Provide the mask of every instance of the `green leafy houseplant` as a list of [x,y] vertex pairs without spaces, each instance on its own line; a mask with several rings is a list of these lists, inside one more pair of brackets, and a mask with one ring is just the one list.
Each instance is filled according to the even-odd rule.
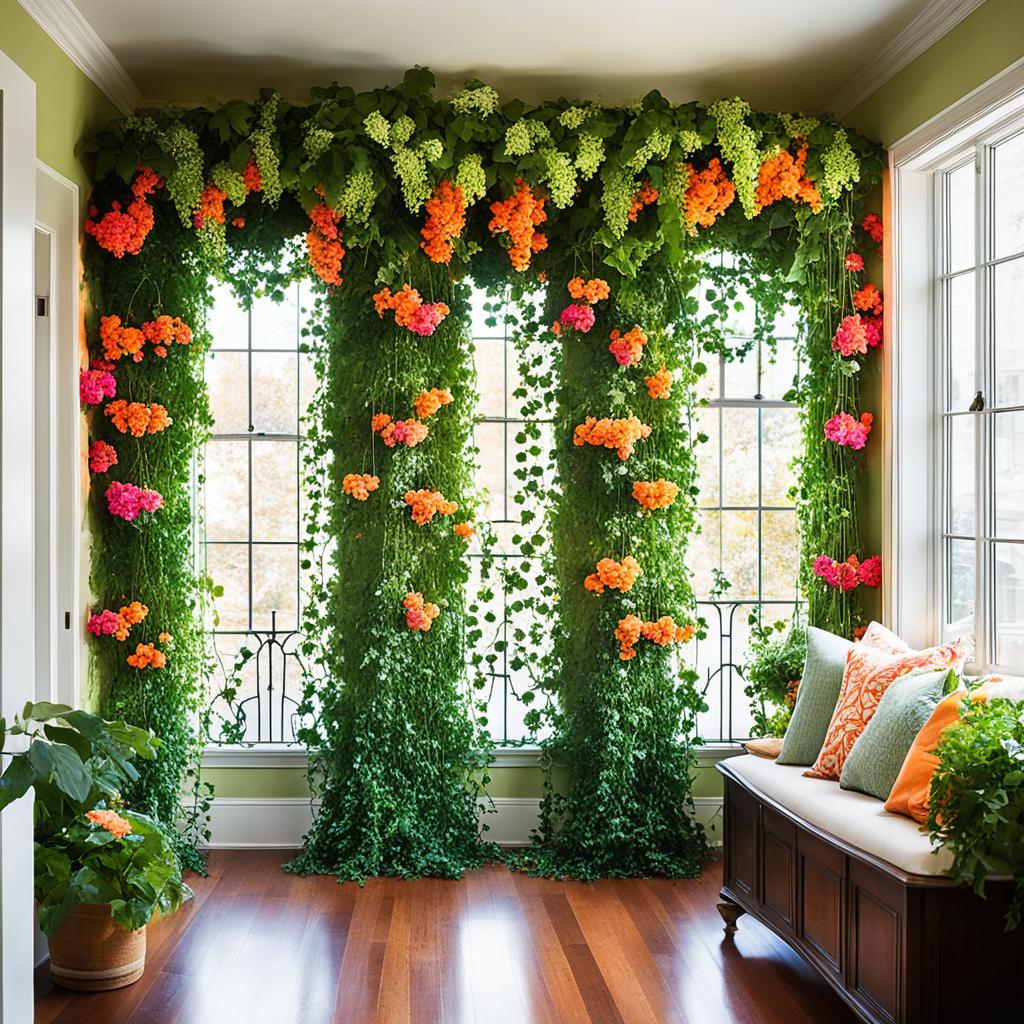
[[784,734],[791,718],[796,689],[802,674],[807,648],[807,630],[798,623],[789,624],[782,620],[768,626],[760,624],[752,615],[749,651],[749,659],[742,668],[742,673],[747,682],[744,692],[749,699],[753,722],[753,735],[761,737],[778,737]]
[[0,742],[18,736],[25,749],[9,753],[12,758],[0,781],[0,810],[32,789],[35,796],[35,889],[41,929],[50,937],[78,904],[110,905],[114,923],[131,931],[145,926],[156,908],[166,912],[178,906],[189,893],[168,837],[150,817],[125,810],[123,816],[131,831],[120,837],[86,817],[91,812],[106,820],[114,806],[120,807],[120,790],[140,777],[131,760],[135,755],[151,761],[160,743],[149,731],[120,722],[108,722],[92,714],[63,705],[41,702],[27,705],[11,725],[0,718]]
[[952,873],[984,896],[986,877],[994,873],[1012,875],[1015,887],[1006,919],[1007,929],[1019,927],[1024,899],[1024,705],[1000,698],[984,702],[964,702],[959,723],[945,731],[936,752],[940,761],[931,782],[928,825],[932,840],[948,847],[954,855]]

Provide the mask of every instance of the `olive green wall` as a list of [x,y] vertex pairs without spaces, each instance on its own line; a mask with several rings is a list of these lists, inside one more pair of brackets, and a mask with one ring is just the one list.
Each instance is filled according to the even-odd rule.
[[852,111],[845,119],[859,130],[888,146],[928,120],[1024,56],[1024,2],[1020,0],[988,0],[950,32],[893,77]]
[[37,133],[37,157],[52,168],[79,185],[83,203],[88,193],[88,178],[84,167],[76,155],[76,147],[83,136],[118,115],[119,111],[84,73],[80,71],[16,0],[0,0],[0,49],[26,72],[36,85]]

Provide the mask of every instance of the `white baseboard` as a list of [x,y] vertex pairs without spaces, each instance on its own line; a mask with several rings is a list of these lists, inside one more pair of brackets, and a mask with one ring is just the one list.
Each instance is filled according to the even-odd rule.
[[[261,798],[218,797],[213,800],[211,808],[211,837],[207,846],[212,849],[298,849],[313,819],[313,806],[307,797]],[[481,801],[481,806],[489,808],[493,801],[493,812],[482,816],[488,827],[486,838],[504,847],[520,847],[529,845],[531,832],[538,823],[540,798],[496,797],[491,801]],[[721,797],[699,797],[694,800],[698,820],[706,828],[711,845],[720,845],[720,813],[722,802]]]

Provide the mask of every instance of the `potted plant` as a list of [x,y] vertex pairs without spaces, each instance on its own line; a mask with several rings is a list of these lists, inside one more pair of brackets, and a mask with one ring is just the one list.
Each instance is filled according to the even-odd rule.
[[63,987],[85,990],[115,989],[136,981],[145,970],[146,926],[155,911],[171,911],[190,895],[168,837],[156,820],[122,807],[120,787],[139,778],[131,760],[134,756],[153,758],[160,743],[149,731],[120,722],[108,722],[90,713],[42,701],[27,706],[10,727],[0,718],[0,743],[17,736],[23,748],[14,754],[0,781],[0,809],[32,789],[35,796],[35,892],[40,926],[50,942],[52,978]]

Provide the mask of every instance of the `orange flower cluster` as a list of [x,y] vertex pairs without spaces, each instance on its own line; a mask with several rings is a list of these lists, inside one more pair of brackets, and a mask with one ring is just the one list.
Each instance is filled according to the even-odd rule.
[[544,210],[544,198],[535,196],[530,187],[522,178],[517,178],[515,192],[505,200],[493,202],[490,207],[492,218],[488,225],[492,235],[507,233],[511,241],[509,255],[512,266],[517,271],[525,271],[529,266],[532,255],[547,248],[547,237],[535,229],[548,218]]
[[653,376],[645,378],[644,382],[647,387],[648,395],[653,399],[668,399],[671,395],[671,387],[674,378],[672,372],[662,365]]
[[871,313],[876,316],[881,316],[884,308],[882,295],[872,282],[853,293],[853,304],[859,310]]
[[398,443],[403,443],[410,447],[414,447],[428,436],[429,428],[415,419],[401,420],[394,421],[388,413],[377,413],[371,421],[371,429],[373,433],[380,433],[381,438],[387,447],[392,448]]
[[126,210],[122,211],[120,202],[114,201],[111,208],[98,222],[93,219],[99,214],[95,206],[90,207],[89,217],[84,226],[85,233],[93,237],[100,246],[120,259],[126,254],[137,254],[154,223],[154,213],[145,198],[164,185],[162,178],[150,168],[140,165],[131,187],[133,198]]
[[406,283],[400,292],[393,293],[386,286],[372,297],[379,317],[383,317],[385,310],[393,310],[396,324],[422,336],[430,336],[451,310],[445,303],[424,303],[418,291]]
[[418,525],[424,525],[430,522],[435,514],[452,515],[458,508],[457,503],[448,501],[440,491],[429,489],[406,492],[404,499],[411,509],[411,517]]
[[677,484],[662,478],[655,481],[634,481],[632,495],[647,512],[671,506],[680,492]]
[[457,237],[465,227],[465,218],[466,206],[461,188],[444,178],[436,187],[430,199],[426,201],[425,206],[428,216],[426,223],[420,232],[424,240],[420,246],[431,260],[437,263],[449,263],[453,254],[453,248],[450,240]]
[[620,563],[610,558],[603,558],[596,563],[596,572],[584,578],[584,588],[597,594],[602,594],[606,588],[618,590],[622,593],[629,592],[641,572],[639,564],[634,557],[626,555]]
[[684,215],[687,223],[692,231],[696,226],[711,227],[715,221],[731,204],[735,196],[735,186],[726,176],[719,160],[716,156],[710,160],[706,169],[697,172],[689,163],[689,181],[684,201]]
[[121,398],[109,403],[104,409],[104,415],[109,418],[116,429],[123,434],[129,432],[136,438],[149,434],[159,433],[171,425],[173,421],[168,415],[165,406],[156,403],[148,404],[137,402],[129,403]]
[[201,192],[197,211],[193,218],[193,226],[197,229],[201,228],[208,222],[223,225],[226,221],[224,206],[228,194],[212,183],[208,183]]
[[649,180],[645,179],[640,189],[633,198],[630,209],[627,215],[630,222],[637,222],[639,214],[643,208],[657,201],[659,194],[658,190],[653,188]]
[[450,404],[453,400],[450,389],[432,388],[426,391],[421,392],[414,398],[413,403],[416,414],[421,420],[431,417],[443,406]]
[[607,299],[610,295],[609,285],[602,279],[590,279],[584,282],[582,278],[578,276],[569,281],[567,287],[570,295],[573,299],[591,304]]
[[262,192],[262,177],[258,166],[254,160],[250,159],[243,171],[242,176],[247,193],[258,192]]
[[136,328],[123,325],[120,316],[110,315],[101,318],[100,337],[107,360],[115,362],[125,355],[131,356],[134,362],[140,362],[144,354],[144,346],[147,342],[154,346],[154,353],[161,358],[166,357],[169,345],[173,342],[182,345],[189,345],[192,341],[192,331],[180,318],[163,315]]
[[136,600],[127,605],[120,608],[118,613],[120,624],[114,635],[118,641],[123,642],[127,639],[132,627],[145,619],[148,614],[148,607]]
[[342,481],[344,493],[359,501],[367,501],[370,492],[375,491],[379,486],[379,477],[369,474],[350,474],[345,475]]
[[321,203],[310,209],[311,226],[306,236],[306,247],[312,269],[317,276],[327,284],[337,286],[343,282],[340,271],[346,251],[342,243],[342,234],[338,226],[342,216],[325,204]]
[[810,205],[814,213],[820,212],[822,205],[820,193],[814,184],[806,177],[805,170],[808,146],[802,144],[795,158],[789,151],[784,149],[765,160],[760,169],[756,189],[756,212],[784,198]]
[[132,832],[132,826],[130,822],[112,810],[106,809],[88,811],[85,816],[90,822],[103,828],[116,838],[121,839]]
[[465,522],[455,523],[452,528],[454,533],[462,539],[466,541],[471,540],[475,532],[473,526],[467,521]]
[[127,657],[127,662],[130,666],[140,669],[150,668],[155,669],[161,669],[166,666],[167,660],[166,655],[160,651],[152,644],[141,644],[137,645],[135,653]]
[[648,339],[643,330],[639,326],[635,326],[624,334],[617,330],[613,330],[610,335],[611,341],[609,348],[618,363],[627,366],[639,362]]
[[411,630],[426,632],[430,630],[433,621],[439,614],[439,609],[436,604],[424,602],[423,595],[418,592],[406,593],[403,604],[406,609],[406,619],[407,625]]
[[667,646],[673,643],[686,643],[695,635],[695,628],[689,624],[682,626],[676,624],[671,616],[663,616],[654,621],[643,621],[635,615],[629,614],[620,621],[615,631],[615,638],[620,646],[620,660],[632,660],[636,655],[635,646],[642,637],[662,646]]
[[576,447],[588,444],[617,450],[618,458],[624,461],[632,455],[636,441],[649,437],[652,427],[642,423],[636,416],[618,419],[587,417],[584,423],[575,428],[573,442]]

